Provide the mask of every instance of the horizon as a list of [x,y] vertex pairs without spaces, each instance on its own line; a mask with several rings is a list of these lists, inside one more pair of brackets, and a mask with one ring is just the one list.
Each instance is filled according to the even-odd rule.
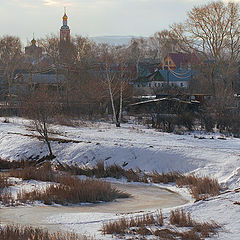
[[[67,7],[68,22],[70,27],[72,36],[79,35],[86,37],[121,36],[134,36],[148,37],[161,30],[166,29],[175,22],[180,22],[184,21],[188,11],[197,4],[197,0],[7,0],[0,0],[1,6],[0,11],[2,18],[8,23],[2,25],[0,36],[8,35],[12,35],[20,37],[21,41],[26,43],[31,40],[34,32],[36,40],[50,34],[55,34],[59,35],[59,30],[62,24],[62,17],[64,13],[64,7]],[[208,1],[204,0],[203,3]]]

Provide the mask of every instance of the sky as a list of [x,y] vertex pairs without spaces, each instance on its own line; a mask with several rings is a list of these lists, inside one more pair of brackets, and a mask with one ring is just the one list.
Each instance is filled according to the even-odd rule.
[[31,40],[34,32],[35,38],[42,38],[49,34],[59,34],[59,29],[62,24],[62,18],[64,10],[64,5],[67,9],[67,14],[69,18],[69,24],[72,35],[81,35],[89,37],[118,35],[121,36],[151,36],[156,32],[167,28],[173,23],[183,22],[187,15],[187,13],[193,6],[210,1],[206,0],[118,0],[0,0],[0,7],[1,21],[0,36],[7,35],[19,36],[23,42]]

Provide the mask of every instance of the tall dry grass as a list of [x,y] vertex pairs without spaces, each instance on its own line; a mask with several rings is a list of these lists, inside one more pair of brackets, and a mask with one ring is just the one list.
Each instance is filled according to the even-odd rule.
[[87,237],[83,236],[78,236],[77,234],[71,233],[65,233],[67,234],[59,233],[49,233],[48,231],[37,228],[29,227],[24,227],[18,226],[8,225],[6,226],[0,226],[0,239],[3,240],[87,240]]
[[199,177],[192,175],[184,175],[178,172],[160,173],[156,171],[147,174],[139,169],[134,170],[132,169],[126,169],[116,164],[108,166],[105,166],[104,162],[100,160],[97,165],[92,168],[88,168],[75,165],[61,164],[57,165],[56,170],[53,170],[50,162],[47,162],[37,167],[30,166],[26,166],[22,169],[15,169],[10,171],[10,175],[16,177],[26,180],[34,179],[44,181],[59,182],[59,178],[60,174],[64,172],[73,175],[84,175],[89,177],[104,178],[108,177],[119,178],[126,178],[128,181],[150,183],[148,182],[159,183],[163,183],[176,182],[177,186],[180,187],[187,186],[190,190],[191,193],[196,200],[205,199],[211,196],[215,196],[219,194],[220,190],[219,184],[216,179],[211,178],[207,177]]
[[170,214],[170,222],[172,225],[176,225],[180,227],[193,227],[195,222],[192,219],[190,213],[186,214],[186,212],[182,209],[183,210],[175,209],[177,210],[172,210]]
[[206,238],[211,236],[216,235],[221,226],[214,222],[205,222],[201,223],[193,220],[190,214],[191,213],[187,213],[183,210],[177,210],[171,211],[169,219],[170,224],[175,226],[164,225],[164,217],[160,210],[156,215],[150,214],[146,214],[139,217],[135,217],[128,218],[124,217],[118,220],[109,222],[105,224],[103,224],[102,229],[103,234],[112,234],[124,236],[124,235],[128,234],[128,237],[132,236],[136,236],[136,234],[144,236],[149,235],[153,235],[159,238],[157,239],[174,240],[202,240]]
[[105,166],[103,161],[99,161],[97,165],[92,168],[81,167],[76,165],[69,165],[65,164],[64,167],[59,167],[60,170],[66,171],[71,174],[78,175],[85,175],[89,177],[106,178],[106,177],[121,178],[125,178],[129,181],[138,182],[142,182],[146,183],[150,182],[157,183],[164,183],[164,184],[177,182],[176,183],[179,188],[185,186],[189,187],[191,193],[196,200],[205,199],[210,196],[218,195],[220,191],[220,187],[218,181],[214,179],[207,177],[199,177],[192,175],[184,175],[178,172],[160,173],[154,171],[151,173],[145,173],[139,169],[134,170],[132,169],[126,169],[116,164],[108,166]]
[[[155,214],[150,213],[148,214],[144,214],[141,216],[134,217],[128,218],[124,217],[119,220],[113,221],[111,221],[107,223],[102,225],[102,231],[104,235],[109,234],[122,234],[131,233],[130,227],[131,228],[136,227],[143,230],[144,227],[151,225],[162,226],[164,221],[163,216],[161,211],[159,211]],[[146,233],[146,228],[145,231]]]
[[195,199],[198,200],[205,199],[209,197],[210,196],[215,196],[219,194],[220,192],[220,186],[217,180],[209,177],[199,177],[192,175],[186,175],[188,176],[183,176],[179,177],[176,181],[177,186],[181,187],[184,186],[189,186],[191,192]]
[[19,161],[14,160],[12,161],[5,159],[0,158],[0,169],[4,169],[6,170],[11,169],[15,169],[22,168],[26,166],[36,165],[37,161],[32,159],[24,160],[23,159]]
[[11,192],[7,190],[8,187],[12,185],[9,181],[7,176],[1,175],[0,176],[0,201],[3,205],[7,206],[11,206],[15,204],[15,202]]
[[[201,237],[201,238],[198,239],[203,239],[211,236],[217,234],[218,230],[221,229],[221,225],[220,225],[213,221],[209,222],[198,222],[193,220],[190,214],[191,213],[186,213],[183,209],[181,210],[177,209],[170,212],[170,224],[180,227],[192,227],[191,232],[188,232],[185,237],[186,237],[189,235],[196,235],[196,233],[199,233]],[[192,238],[188,238],[186,239],[190,239]]]
[[52,184],[48,186],[43,190],[36,189],[30,192],[22,191],[18,193],[17,197],[20,202],[26,203],[30,202],[31,203],[35,201],[41,201],[46,204],[51,204],[53,203],[65,205],[70,204],[75,204],[87,202],[91,203],[95,203],[103,201],[107,202],[113,200],[117,198],[127,198],[131,195],[120,191],[112,187],[110,183],[94,180],[82,180],[69,176],[61,176],[58,180],[59,184]]
[[22,168],[24,169],[11,169],[9,175],[13,177],[20,178],[21,178],[24,180],[32,180],[30,179],[42,181],[57,182],[58,180],[58,176],[56,172],[52,169],[52,166],[50,162],[47,162],[37,167],[35,166],[30,166],[26,165]]

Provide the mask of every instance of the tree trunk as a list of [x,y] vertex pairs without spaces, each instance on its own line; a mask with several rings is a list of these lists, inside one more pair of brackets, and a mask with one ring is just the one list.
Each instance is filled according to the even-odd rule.
[[123,97],[123,88],[122,84],[123,84],[121,81],[120,88],[120,97],[119,110],[119,114],[118,119],[116,125],[116,127],[120,127],[121,120],[122,116],[122,111]]
[[113,114],[113,120],[116,124],[117,123],[116,110],[115,109],[113,95],[111,85],[110,79],[108,79],[108,85],[109,91],[111,102]]
[[48,139],[45,139],[46,142],[49,150],[49,156],[52,157],[53,155],[50,143]]

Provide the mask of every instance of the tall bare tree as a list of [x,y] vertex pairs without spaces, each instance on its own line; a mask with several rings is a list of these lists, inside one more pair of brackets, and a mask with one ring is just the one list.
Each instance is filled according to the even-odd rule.
[[25,97],[22,102],[23,106],[22,105],[25,116],[31,119],[35,130],[39,133],[41,138],[44,140],[47,145],[49,152],[49,156],[50,158],[54,158],[53,152],[51,147],[51,143],[49,137],[49,132],[50,124],[53,123],[56,116],[60,111],[61,108],[60,105],[58,96],[54,93],[50,91],[45,87],[40,87],[42,88],[38,89],[30,95]]
[[21,62],[22,52],[22,45],[20,40],[18,37],[10,36],[5,36],[0,38],[0,65],[3,67],[4,71],[4,79],[8,86],[8,94],[10,102],[12,101],[12,90],[14,77],[16,69],[21,65],[22,61]]
[[103,65],[104,67],[102,70],[103,76],[102,74],[103,83],[108,91],[111,103],[113,114],[113,120],[116,125],[116,127],[120,127],[121,123],[123,106],[123,99],[127,96],[130,91],[129,81],[131,77],[131,68],[130,68],[126,58],[126,49],[122,48],[117,48],[117,49],[113,47],[112,51],[105,56],[105,61]]
[[240,31],[239,14],[239,4],[235,2],[226,3],[219,1],[201,5],[203,6],[194,7],[188,14],[188,16],[185,22],[180,24],[175,24],[171,26],[172,38],[178,38],[183,50],[189,52],[195,52],[201,56],[205,64],[204,68],[208,70],[207,78],[209,79],[211,85],[210,86],[214,95],[217,93],[217,86],[219,82],[223,82],[226,90],[232,91],[232,79],[237,70],[237,62],[239,58],[240,40],[239,35]]
[[163,64],[164,60],[164,57],[166,57],[168,53],[173,52],[174,52],[178,49],[176,49],[177,44],[177,40],[171,38],[171,36],[169,30],[163,30],[159,32],[156,32],[153,36],[149,38],[148,42],[149,42],[150,47],[155,54],[154,55],[154,59],[159,59]]

